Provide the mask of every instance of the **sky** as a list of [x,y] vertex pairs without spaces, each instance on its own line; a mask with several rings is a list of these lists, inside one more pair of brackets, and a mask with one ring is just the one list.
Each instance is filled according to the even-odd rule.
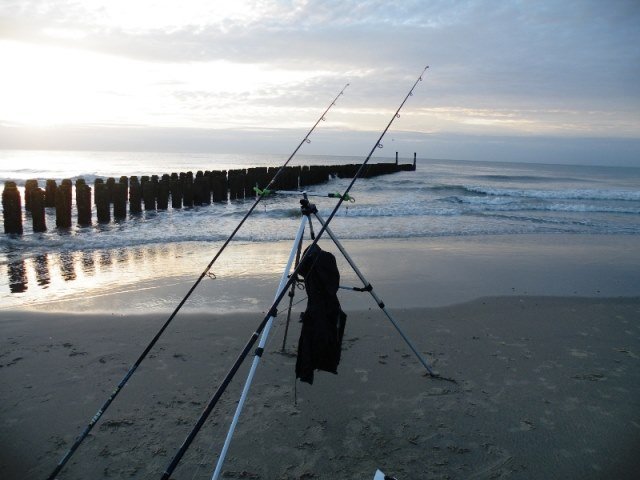
[[345,84],[350,85],[314,133],[305,154],[366,155],[425,66],[430,66],[384,140],[385,154],[437,158],[640,166],[640,0],[427,1],[279,0],[0,0],[0,149],[55,149],[243,153],[290,153]]

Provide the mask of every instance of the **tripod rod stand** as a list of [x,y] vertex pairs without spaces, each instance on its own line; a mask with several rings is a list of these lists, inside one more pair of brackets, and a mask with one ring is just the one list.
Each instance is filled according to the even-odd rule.
[[[323,227],[363,284],[363,291],[368,291],[398,332],[431,377],[438,378],[444,378],[434,373],[426,361],[411,342],[387,309],[384,303],[378,296],[343,246],[319,214],[315,205],[309,203],[305,194],[301,202],[302,215],[301,223],[294,241],[287,264],[284,271],[275,297],[278,298],[287,283],[289,272],[294,259],[298,262],[305,228],[307,222],[310,228],[311,237],[314,237],[311,215],[314,215]],[[271,316],[260,337],[259,345],[257,349],[239,401],[211,480],[218,479],[247,396],[266,343],[273,321],[274,316]],[[287,321],[287,331],[291,311],[292,295],[291,297]],[[286,340],[286,331],[283,344]],[[294,283],[291,288],[296,288]]]

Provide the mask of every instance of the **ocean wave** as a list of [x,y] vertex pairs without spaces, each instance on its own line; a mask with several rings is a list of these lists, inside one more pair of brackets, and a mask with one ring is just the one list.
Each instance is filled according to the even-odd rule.
[[484,195],[524,198],[551,199],[582,200],[610,200],[633,201],[640,201],[640,190],[578,189],[556,190],[539,190],[517,189],[505,189],[477,186],[467,186],[463,187],[469,192]]
[[551,183],[553,182],[564,183],[569,182],[573,183],[582,182],[586,182],[583,179],[567,177],[559,177],[528,175],[514,175],[492,174],[488,174],[484,175],[476,175],[470,178],[499,182],[531,182],[529,183],[547,182]]
[[640,232],[640,225],[631,224],[623,222],[601,221],[596,221],[582,218],[550,217],[538,217],[522,215],[515,215],[485,212],[478,214],[480,217],[495,220],[503,223],[507,222],[513,225],[523,226],[531,225],[533,230],[544,234],[545,230],[540,230],[539,227],[565,233],[582,233],[638,235]]
[[551,203],[539,201],[533,203],[525,198],[503,197],[476,197],[470,196],[466,197],[456,196],[453,196],[440,199],[439,201],[462,205],[466,205],[480,209],[510,211],[539,211],[562,212],[589,213],[600,213],[631,214],[636,215],[640,214],[640,207],[608,205],[601,203],[596,204],[576,203]]
[[440,192],[457,195],[504,197],[562,200],[593,200],[640,201],[640,190],[606,189],[577,189],[555,190],[523,189],[517,189],[499,188],[484,186],[453,184],[455,185],[434,185],[427,188],[434,192]]
[[[10,176],[0,174],[0,183],[4,184],[7,181],[13,181],[20,187],[24,187],[26,181],[32,179],[37,180],[40,187],[43,188],[46,186],[46,181],[51,179],[56,181],[59,186],[64,179],[70,179],[75,185],[75,181],[80,178],[84,179],[89,186],[92,186],[96,179],[100,179],[105,180],[109,177],[95,173],[86,173],[70,176],[62,174],[59,172],[43,175],[42,171],[34,171],[30,169],[12,171],[12,175]],[[113,177],[117,180],[121,177]]]

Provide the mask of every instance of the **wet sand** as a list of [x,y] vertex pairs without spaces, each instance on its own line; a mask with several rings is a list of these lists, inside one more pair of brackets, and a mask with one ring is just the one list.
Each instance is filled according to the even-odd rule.
[[[358,240],[342,240],[351,258],[388,305],[398,307],[433,307],[451,305],[487,296],[529,295],[538,296],[599,297],[636,296],[640,294],[640,241],[633,235],[594,235],[536,234],[429,238]],[[120,250],[68,255],[65,263],[49,257],[46,281],[40,286],[43,266],[28,260],[21,268],[28,288],[24,293],[12,294],[0,269],[0,323],[5,310],[28,310],[44,312],[57,312],[136,314],[173,311],[218,250],[218,245],[189,243],[150,246],[145,249]],[[211,269],[217,279],[204,278],[183,309],[193,313],[256,311],[269,308],[293,242],[284,241],[269,243],[232,243]],[[321,239],[321,247],[336,254],[343,286],[362,286],[349,265],[328,238]],[[369,308],[372,304],[370,296],[341,291],[341,300],[345,309],[356,310]]]

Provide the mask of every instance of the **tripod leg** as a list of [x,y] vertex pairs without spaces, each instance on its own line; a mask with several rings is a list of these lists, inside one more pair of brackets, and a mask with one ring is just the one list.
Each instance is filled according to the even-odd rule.
[[426,369],[430,376],[434,377],[439,375],[434,374],[432,370],[424,358],[417,350],[402,330],[391,314],[386,308],[384,303],[376,294],[371,285],[367,280],[328,226],[326,226],[324,221],[317,212],[315,215],[318,220],[325,228],[326,233],[328,234],[361,281],[366,290],[367,290],[398,332],[420,362]]
[[[281,352],[285,352],[286,343],[290,321],[293,302],[296,286],[296,282],[292,283],[289,295],[289,304],[287,313],[287,317]],[[302,241],[298,242],[298,247],[294,266],[297,267],[299,263],[301,254],[302,246]]]
[[[274,318],[272,315],[269,319],[261,335],[258,348],[255,355],[233,418],[230,426],[213,475],[212,480],[218,479],[231,441],[238,421],[242,411],[250,387],[267,340]],[[276,295],[276,300],[287,284],[288,275],[292,265],[297,248],[297,245],[301,244],[307,217],[303,215],[301,223],[296,236],[295,243],[292,249],[286,266],[282,276],[280,282]]]

